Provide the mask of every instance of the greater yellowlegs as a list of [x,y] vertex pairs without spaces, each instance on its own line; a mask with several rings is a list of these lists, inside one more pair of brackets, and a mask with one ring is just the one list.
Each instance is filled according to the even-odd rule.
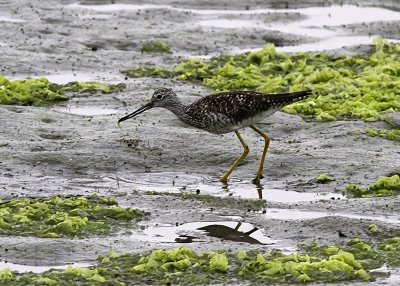
[[265,143],[259,167],[255,178],[253,182],[258,184],[263,176],[262,174],[264,162],[270,141],[269,137],[254,125],[277,111],[286,105],[307,98],[311,93],[311,91],[302,91],[290,93],[278,94],[265,94],[253,91],[230,91],[206,96],[189,105],[183,104],[172,89],[166,88],[160,88],[155,91],[149,102],[137,110],[118,120],[118,124],[139,114],[154,107],[160,107],[165,108],[172,112],[182,121],[187,124],[206,131],[217,134],[222,134],[231,132],[235,132],[244,149],[243,153],[235,162],[229,170],[221,177],[220,181],[226,184],[230,175],[233,171],[247,155],[249,151],[248,146],[241,136],[238,130],[246,127],[250,127],[257,133],[264,138]]

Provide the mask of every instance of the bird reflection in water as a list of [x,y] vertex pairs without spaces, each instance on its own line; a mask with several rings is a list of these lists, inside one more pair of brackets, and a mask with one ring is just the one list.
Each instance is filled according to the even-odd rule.
[[[238,222],[235,228],[230,227],[225,225],[217,224],[213,224],[207,225],[203,227],[197,229],[204,231],[208,236],[236,242],[242,242],[252,244],[261,244],[265,245],[267,243],[263,243],[256,239],[250,236],[252,234],[258,230],[258,228],[254,227],[250,231],[244,232],[238,230],[242,224],[241,222]],[[194,236],[184,235],[180,235],[180,237],[176,238],[175,241],[181,243],[189,243],[193,242]]]

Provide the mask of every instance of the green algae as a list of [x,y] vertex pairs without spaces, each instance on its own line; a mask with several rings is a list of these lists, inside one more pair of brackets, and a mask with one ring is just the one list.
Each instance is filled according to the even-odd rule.
[[391,112],[400,110],[399,92],[400,88],[400,44],[391,44],[382,39],[374,39],[375,51],[369,55],[357,55],[353,56],[337,55],[330,55],[323,53],[293,53],[289,54],[278,52],[272,44],[266,46],[259,51],[232,56],[228,55],[221,55],[207,60],[195,59],[185,60],[179,63],[175,69],[170,71],[179,79],[199,81],[204,85],[212,88],[217,91],[222,91],[238,89],[254,89],[266,93],[292,92],[302,90],[313,90],[313,95],[309,99],[284,107],[282,111],[292,114],[296,114],[319,121],[328,121],[344,119],[362,119],[367,121],[380,120],[379,114],[383,112]]
[[141,49],[141,52],[144,53],[172,53],[169,46],[164,42],[162,41],[157,41],[153,42],[150,42],[144,43]]
[[170,70],[164,68],[145,66],[139,66],[126,70],[121,71],[121,72],[126,75],[133,78],[148,77],[169,78],[173,77],[174,73]]
[[385,274],[375,271],[386,264],[390,268],[399,266],[400,237],[393,237],[373,246],[358,238],[353,239],[343,246],[331,245],[325,246],[314,243],[301,246],[299,252],[287,255],[276,249],[266,252],[262,252],[258,250],[218,251],[208,251],[200,254],[191,249],[184,246],[175,249],[167,250],[158,249],[146,254],[131,254],[112,251],[107,255],[98,256],[98,265],[87,268],[69,266],[64,270],[57,270],[53,269],[39,274],[31,273],[16,273],[8,269],[0,270],[0,282],[6,283],[11,286],[40,285],[97,285],[195,285],[218,284],[267,284],[320,282],[327,283],[358,281],[367,282],[374,281],[376,277]]
[[222,283],[226,284],[249,283],[260,284],[353,281],[370,281],[374,278],[351,253],[334,246],[320,247],[315,244],[314,249],[318,247],[324,250],[324,257],[320,257],[297,253],[288,255],[283,254],[278,250],[262,253],[256,250],[232,252],[218,251],[210,251],[199,254],[184,246],[170,250],[155,250],[146,255],[111,252],[105,256],[100,256],[98,265],[88,268],[74,267],[69,266],[66,270],[50,270],[40,274],[29,273],[23,274],[14,273],[9,270],[0,271],[0,282],[7,281],[9,286],[37,285],[40,280],[41,285],[72,285],[98,285],[142,285],[146,284],[157,285],[201,285]]
[[363,268],[361,269],[370,270],[380,268],[385,262],[385,255],[375,247],[369,244],[358,238],[350,240],[345,246],[340,247],[336,245],[325,246],[321,246],[314,242],[309,245],[301,246],[302,252],[310,256],[316,257],[320,259],[327,259],[338,258],[337,254],[343,254],[341,260],[345,261],[356,269]]
[[364,198],[381,197],[396,196],[400,194],[400,175],[394,175],[389,177],[382,177],[378,179],[375,183],[370,184],[367,188],[363,188],[358,186],[354,184],[348,184],[346,187],[346,191],[347,196],[355,198]]
[[0,75],[0,104],[15,105],[15,104],[22,105],[44,105],[48,103],[60,101],[68,100],[68,97],[62,94],[57,87],[51,84],[48,80],[44,78],[23,80],[17,80],[11,81]]
[[14,273],[8,268],[4,268],[6,269],[0,270],[0,282],[9,282],[13,280],[14,278]]
[[376,234],[380,232],[380,231],[377,225],[375,224],[371,224],[368,226],[368,230],[373,233]]
[[105,93],[109,93],[119,91],[125,88],[127,86],[123,83],[112,85],[108,85],[98,82],[71,82],[64,85],[55,84],[50,82],[44,78],[21,80],[17,80],[11,81],[0,75],[0,104],[11,105],[23,105],[44,106],[49,104],[67,100],[70,98],[64,94],[69,92],[90,93],[100,92]]
[[[205,61],[195,58],[189,60],[185,60],[181,61],[173,71],[175,75],[178,79],[183,80],[199,81],[206,85],[204,80],[212,78],[217,74],[217,70],[224,65],[230,61],[235,61],[235,58],[233,56],[222,54]],[[240,56],[236,56],[239,60]]]
[[254,258],[242,264],[237,273],[241,276],[249,276],[265,282],[272,283],[278,283],[287,282],[292,283],[299,282],[320,281],[331,282],[357,280],[363,280],[368,281],[373,279],[371,275],[366,272],[352,254],[337,248],[324,258],[320,258],[312,256],[300,254],[282,255],[284,254],[270,254],[264,255],[259,254]]
[[11,200],[0,204],[0,235],[34,236],[51,238],[68,237],[81,237],[93,235],[106,235],[119,228],[125,226],[132,220],[139,220],[146,213],[136,209],[119,207],[117,201],[112,198],[104,198],[93,195],[88,197],[61,197],[57,196],[43,199],[32,199],[28,198]]
[[[367,243],[358,238],[351,240],[348,244],[348,248],[347,250],[354,254],[354,255],[363,266],[366,269],[373,269],[378,268],[386,264],[388,268],[396,268],[400,267],[400,237],[391,237],[381,242],[374,246]],[[373,227],[375,225],[369,225]]]
[[369,135],[372,137],[380,137],[391,140],[400,142],[400,129],[384,130],[376,130],[368,128],[366,131],[368,135]]
[[71,82],[64,85],[58,85],[58,86],[62,92],[67,92],[88,93],[95,93],[100,92],[106,94],[107,94],[120,91],[125,89],[127,84],[123,83],[106,85],[106,84],[99,82]]
[[365,269],[373,269],[380,268],[385,263],[386,259],[385,254],[380,251],[375,245],[371,245],[364,241],[359,238],[354,238],[347,243],[345,250],[353,254],[354,256],[361,264]]
[[315,180],[318,184],[319,183],[323,184],[328,183],[332,181],[335,181],[335,178],[332,176],[325,174],[322,174],[318,175],[315,179]]
[[388,240],[380,246],[380,249],[384,251],[386,255],[386,259],[388,266],[392,268],[396,267],[400,267],[400,254],[399,256],[400,250],[400,237],[395,237]]

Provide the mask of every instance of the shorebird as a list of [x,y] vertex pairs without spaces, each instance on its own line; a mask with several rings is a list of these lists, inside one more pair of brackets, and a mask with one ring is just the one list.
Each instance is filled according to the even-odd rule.
[[220,178],[220,182],[227,183],[229,176],[247,155],[250,149],[238,131],[243,128],[249,127],[264,138],[265,143],[258,170],[252,183],[259,184],[263,177],[262,173],[265,159],[269,145],[270,138],[258,128],[254,124],[258,123],[265,118],[273,114],[284,106],[291,103],[305,99],[311,94],[311,91],[302,91],[290,93],[276,94],[268,94],[252,91],[230,91],[206,96],[189,105],[185,105],[179,98],[172,89],[166,88],[160,88],[155,91],[149,102],[135,111],[118,120],[118,126],[121,122],[138,115],[145,111],[155,107],[161,107],[167,109],[176,115],[183,122],[194,127],[216,134],[222,134],[231,132],[235,133],[243,147],[243,153],[234,163],[230,169]]

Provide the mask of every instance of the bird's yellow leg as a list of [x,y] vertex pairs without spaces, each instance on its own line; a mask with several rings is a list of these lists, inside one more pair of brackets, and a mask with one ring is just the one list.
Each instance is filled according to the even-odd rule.
[[247,155],[249,153],[249,149],[248,146],[243,139],[238,131],[235,131],[235,133],[240,141],[244,149],[242,155],[237,159],[233,165],[220,179],[221,182],[226,183],[230,175],[234,170]]
[[270,141],[270,138],[264,133],[259,129],[252,125],[250,127],[256,132],[264,138],[265,143],[264,148],[261,159],[258,171],[254,180],[252,181],[256,184],[258,184],[259,183],[261,178],[263,178],[263,177],[262,173],[265,159],[269,145]]

